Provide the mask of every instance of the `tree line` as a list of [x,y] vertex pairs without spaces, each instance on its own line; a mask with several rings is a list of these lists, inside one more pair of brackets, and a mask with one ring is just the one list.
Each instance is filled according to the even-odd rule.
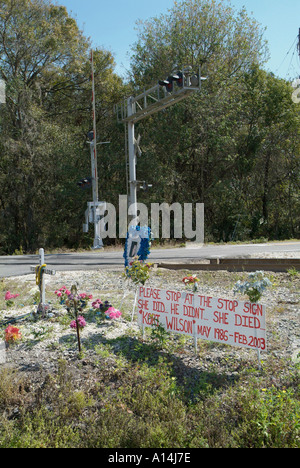
[[[201,66],[202,74],[208,77],[200,92],[162,112],[149,117],[137,124],[137,132],[141,134],[142,158],[138,159],[137,178],[154,186],[149,192],[139,192],[139,201],[149,204],[153,202],[205,203],[205,227],[206,241],[246,240],[257,238],[279,239],[299,237],[300,231],[300,121],[299,106],[291,100],[293,90],[290,84],[263,69],[268,52],[263,29],[245,10],[235,11],[226,1],[204,0],[185,0],[175,4],[168,13],[138,24],[138,38],[132,49],[130,70],[126,79],[117,76],[113,54],[100,48],[94,52],[97,126],[98,138],[112,143],[101,147],[98,164],[100,198],[118,206],[118,195],[126,193],[125,141],[124,124],[118,124],[112,108],[122,99],[138,93],[184,65]],[[18,251],[33,252],[40,246],[47,248],[69,247],[74,248],[91,246],[93,233],[83,234],[82,227],[87,201],[91,201],[91,192],[78,189],[77,180],[90,175],[90,151],[86,135],[92,128],[90,42],[64,7],[42,0],[0,0],[0,78],[6,82],[6,104],[0,107],[0,254],[10,254]]]

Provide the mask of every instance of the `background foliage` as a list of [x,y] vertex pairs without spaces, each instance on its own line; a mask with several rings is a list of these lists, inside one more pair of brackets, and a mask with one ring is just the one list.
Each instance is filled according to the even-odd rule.
[[[139,201],[146,203],[157,202],[204,202],[206,211],[205,228],[207,240],[240,240],[263,237],[273,239],[299,237],[300,231],[300,137],[299,106],[291,100],[292,89],[289,83],[263,70],[263,64],[268,52],[263,36],[263,28],[243,10],[235,11],[225,1],[187,0],[177,4],[165,15],[138,23],[139,30],[137,43],[133,45],[130,74],[125,83],[114,71],[114,59],[110,52],[99,49],[94,53],[98,136],[101,141],[112,141],[99,150],[99,180],[100,198],[118,206],[118,195],[126,193],[124,126],[117,123],[112,107],[123,98],[153,84],[184,64],[202,67],[202,75],[209,77],[200,93],[139,123],[136,129],[142,136],[143,157],[138,160],[138,179],[154,184],[151,192],[139,192]],[[6,81],[6,105],[0,108],[0,254],[9,254],[17,251],[32,252],[42,245],[46,248],[61,247],[77,248],[91,246],[91,236],[81,233],[86,202],[91,200],[91,192],[78,189],[75,182],[90,174],[90,153],[85,134],[91,129],[90,43],[64,8],[42,0],[0,0],[0,78]]]

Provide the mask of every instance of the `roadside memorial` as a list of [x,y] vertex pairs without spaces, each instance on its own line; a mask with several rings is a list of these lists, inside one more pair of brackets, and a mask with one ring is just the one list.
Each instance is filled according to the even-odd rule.
[[183,334],[194,338],[196,348],[198,339],[202,339],[234,346],[266,351],[267,347],[266,334],[266,307],[262,304],[238,301],[234,299],[219,298],[185,292],[138,286],[138,324],[143,330],[147,327],[151,328],[160,324],[168,332]]
[[45,286],[44,275],[52,275],[52,276],[56,274],[56,271],[54,270],[47,269],[47,265],[45,264],[45,260],[44,249],[40,249],[39,251],[40,261],[38,266],[31,266],[30,269],[31,271],[35,272],[36,276],[36,283],[39,288],[40,296],[39,304],[38,306],[37,313],[42,313],[43,318],[45,314],[47,309],[45,295]]
[[132,321],[133,319],[137,302],[138,286],[140,284],[144,285],[150,276],[149,272],[151,265],[145,263],[150,253],[151,241],[151,229],[146,226],[141,228],[140,226],[130,226],[127,236],[123,256],[125,260],[125,275],[127,282],[121,303],[121,307],[125,298],[128,293],[129,286],[129,282],[132,282],[136,287],[135,292],[135,296],[132,314]]

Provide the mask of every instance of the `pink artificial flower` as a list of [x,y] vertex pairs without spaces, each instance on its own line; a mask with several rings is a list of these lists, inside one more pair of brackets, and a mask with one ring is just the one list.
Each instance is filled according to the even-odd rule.
[[[84,328],[86,326],[86,322],[84,318],[85,317],[79,316],[78,319],[78,324],[79,328]],[[71,321],[70,326],[71,328],[76,329],[77,325],[76,324],[76,320],[72,320],[74,321]]]
[[103,304],[103,303],[100,299],[96,299],[92,304],[93,309],[94,308],[98,308],[99,309],[101,304]]
[[79,316],[78,319],[78,324],[80,328],[84,328],[86,326],[86,322],[83,316]]
[[13,294],[9,291],[7,291],[5,295],[5,300],[7,301],[12,299],[16,299],[14,298],[19,297],[19,294],[15,294],[15,295]]
[[111,318],[109,319],[114,319],[119,318],[122,314],[121,312],[113,307],[110,307],[107,311],[107,315]]

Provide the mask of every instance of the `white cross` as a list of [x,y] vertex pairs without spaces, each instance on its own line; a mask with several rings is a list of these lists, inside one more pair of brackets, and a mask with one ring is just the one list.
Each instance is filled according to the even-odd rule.
[[36,273],[37,285],[39,286],[40,294],[40,300],[38,308],[38,312],[42,312],[44,316],[45,308],[45,283],[43,279],[44,274],[53,275],[57,274],[55,270],[50,270],[46,268],[45,261],[44,249],[40,249],[39,254],[40,258],[39,265],[35,267],[33,266],[30,267],[30,270]]

